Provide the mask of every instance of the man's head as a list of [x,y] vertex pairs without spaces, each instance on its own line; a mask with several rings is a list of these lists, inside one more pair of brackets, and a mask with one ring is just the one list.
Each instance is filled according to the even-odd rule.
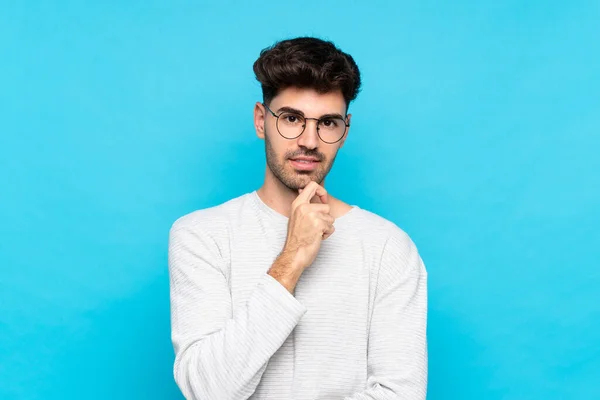
[[[332,167],[338,150],[343,146],[349,130],[351,115],[347,113],[350,102],[356,98],[361,84],[359,69],[351,56],[338,49],[333,43],[310,37],[301,37],[295,39],[285,40],[263,50],[254,64],[254,71],[263,91],[263,103],[256,103],[254,113],[257,135],[265,140],[268,170],[285,186],[294,191],[305,186],[311,179],[321,184]],[[299,157],[308,157],[318,160],[316,164],[302,164],[291,160]]]

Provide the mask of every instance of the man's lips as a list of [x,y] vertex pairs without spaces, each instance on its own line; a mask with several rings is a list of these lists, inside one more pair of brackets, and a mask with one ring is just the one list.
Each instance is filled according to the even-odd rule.
[[312,157],[307,157],[301,156],[299,157],[291,158],[291,160],[298,161],[305,161],[318,162],[320,161],[316,158]]
[[319,162],[317,159],[309,157],[296,157],[298,158],[294,158],[290,159],[292,165],[295,169],[300,170],[312,170],[316,168]]

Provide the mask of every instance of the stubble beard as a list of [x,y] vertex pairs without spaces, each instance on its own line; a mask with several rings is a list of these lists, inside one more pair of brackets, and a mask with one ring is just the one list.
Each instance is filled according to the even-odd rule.
[[299,188],[304,188],[311,180],[317,182],[320,186],[331,169],[335,160],[337,153],[333,156],[332,160],[328,164],[327,159],[323,158],[319,164],[318,168],[312,171],[300,171],[290,168],[287,157],[280,162],[277,155],[273,148],[268,135],[265,130],[265,149],[267,165],[275,177],[286,187],[292,191],[297,192]]

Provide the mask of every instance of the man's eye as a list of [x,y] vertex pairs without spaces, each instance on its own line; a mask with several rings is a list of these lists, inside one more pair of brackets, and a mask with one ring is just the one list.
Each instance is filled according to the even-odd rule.
[[326,119],[322,121],[322,122],[325,127],[336,127],[337,125],[336,121],[332,119]]
[[285,122],[289,124],[297,124],[301,122],[301,118],[299,116],[292,114],[286,114],[282,115],[282,117]]

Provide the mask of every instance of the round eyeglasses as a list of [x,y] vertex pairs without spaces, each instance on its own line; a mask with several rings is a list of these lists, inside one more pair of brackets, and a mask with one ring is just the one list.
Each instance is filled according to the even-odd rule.
[[324,116],[320,118],[308,118],[297,112],[291,111],[284,111],[277,115],[267,106],[263,102],[263,106],[277,119],[276,126],[278,131],[281,136],[287,139],[294,139],[302,135],[306,127],[306,120],[317,120],[317,134],[322,141],[328,144],[332,144],[341,140],[344,136],[349,125],[344,118],[336,116]]

